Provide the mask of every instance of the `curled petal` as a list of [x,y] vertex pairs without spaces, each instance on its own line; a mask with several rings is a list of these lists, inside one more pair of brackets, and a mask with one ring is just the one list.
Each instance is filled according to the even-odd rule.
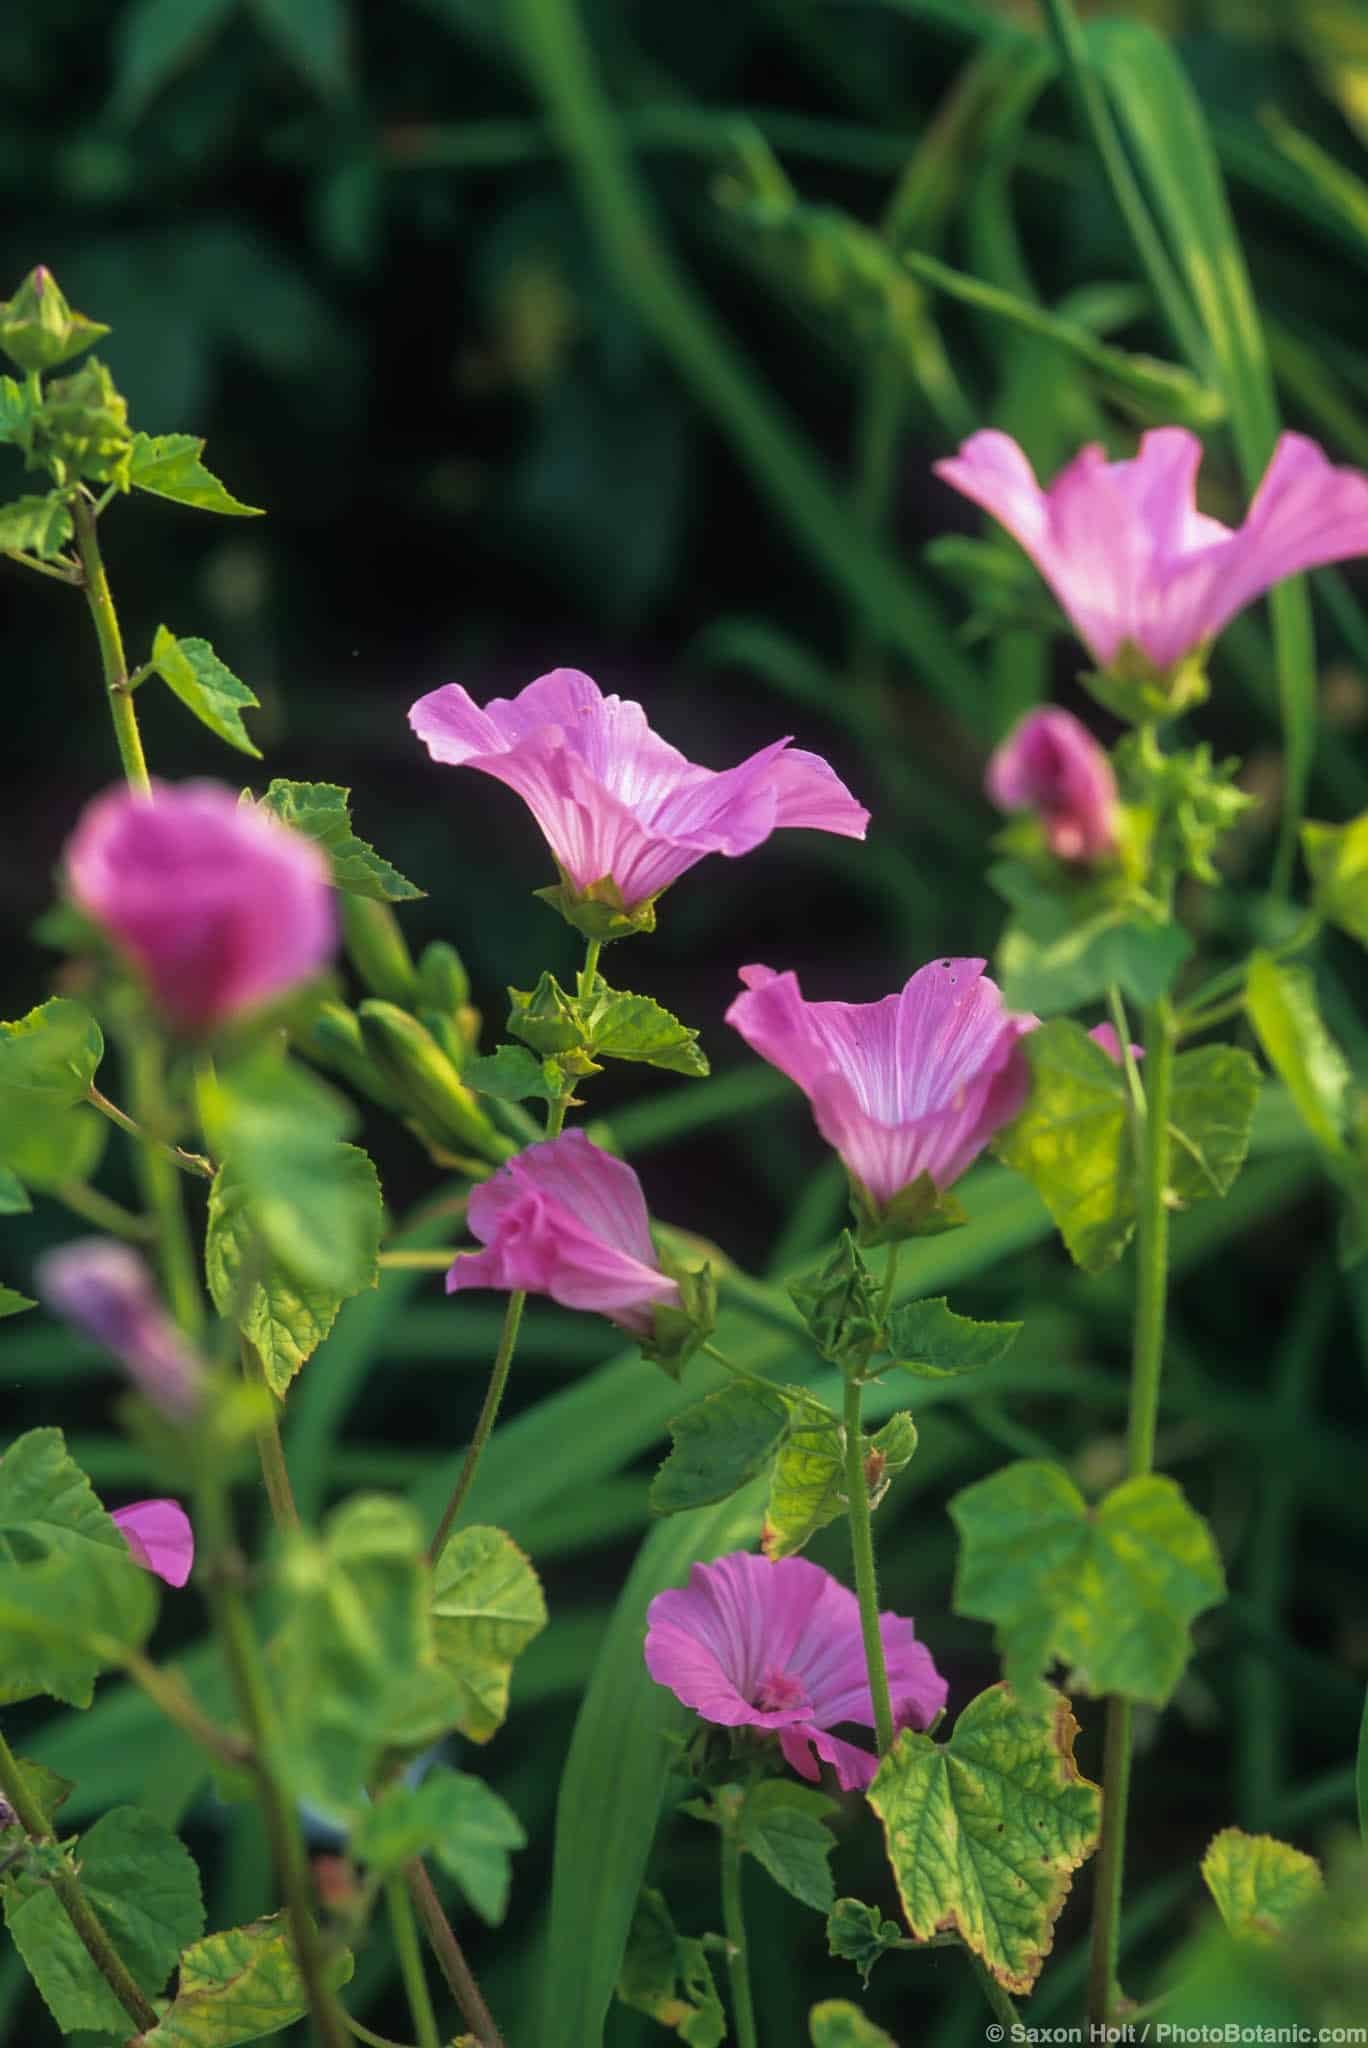
[[176,1501],[168,1499],[151,1499],[113,1511],[112,1518],[119,1527],[136,1561],[174,1587],[182,1587],[188,1581],[194,1562],[194,1537],[189,1517]]

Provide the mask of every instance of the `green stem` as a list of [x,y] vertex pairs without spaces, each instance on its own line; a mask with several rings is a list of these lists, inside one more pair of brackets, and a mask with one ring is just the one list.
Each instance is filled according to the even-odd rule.
[[457,1247],[441,1247],[429,1249],[381,1251],[379,1255],[379,1267],[383,1270],[446,1271],[458,1255]]
[[278,1423],[276,1397],[268,1382],[260,1356],[255,1346],[244,1336],[241,1341],[241,1357],[244,1380],[264,1392],[270,1403],[269,1416],[256,1430],[256,1444],[263,1482],[275,1527],[282,1534],[299,1529],[300,1519],[293,1493]]
[[[92,1963],[140,2034],[158,2025],[158,2015],[114,1947],[107,1932],[82,1890],[76,1871],[64,1852],[47,1877],[52,1888]],[[53,1842],[51,1824],[40,1800],[35,1797],[4,1737],[0,1734],[0,1788],[27,1836],[38,1844]]]
[[406,1875],[409,1891],[439,1966],[471,2032],[483,2048],[503,2048],[502,2038],[422,1862],[418,1861],[409,1866]]
[[84,493],[77,493],[71,505],[78,551],[84,574],[84,589],[99,645],[104,677],[116,738],[126,778],[132,791],[147,798],[151,794],[151,784],[128,680],[128,669],[119,625],[98,542],[95,509]]
[[146,1243],[156,1238],[157,1226],[153,1219],[135,1214],[84,1182],[65,1182],[53,1188],[51,1193],[71,1211],[101,1230],[132,1242]]
[[721,1833],[721,1881],[724,1930],[728,1945],[728,1966],[734,2012],[736,2048],[758,2048],[745,1932],[741,1875],[742,1851],[734,1824],[724,1824]]
[[385,1895],[400,1971],[417,2036],[418,2048],[441,2048],[441,2040],[424,1967],[412,1905],[403,1877],[395,1874],[385,1882]]
[[[1183,1034],[1202,1026],[1194,1021],[1209,1007],[1232,994],[1238,994],[1241,1002],[1248,973],[1248,961],[1243,961],[1214,975],[1182,1005],[1178,1015],[1179,1026]],[[1293,957],[1313,942],[1322,928],[1323,920],[1318,910],[1309,909],[1287,939],[1271,950],[1273,959],[1280,962]]]
[[239,1768],[250,1761],[249,1751],[239,1739],[220,1727],[203,1712],[178,1673],[163,1671],[138,1651],[111,1645],[107,1654],[107,1662],[120,1665],[162,1713],[191,1739],[228,1767]]
[[227,1492],[217,1469],[205,1468],[197,1494],[198,1525],[205,1586],[218,1639],[250,1745],[259,1799],[276,1873],[289,1916],[298,1965],[304,1983],[319,2048],[346,2048],[341,2016],[328,1983],[324,1947],[313,1916],[309,1868],[295,1810],[277,1780],[274,1761],[279,1748],[279,1728],[262,1658],[242,1587],[244,1565],[232,1534]]
[[[140,1143],[145,1142],[146,1135],[135,1120],[111,1101],[92,1083],[87,1091],[86,1100],[111,1122]],[[213,1179],[215,1169],[208,1157],[168,1144],[165,1149],[172,1163],[188,1174],[196,1177]]]
[[990,2011],[1008,2030],[1005,2037],[1009,2042],[1019,2037],[1015,2031],[1020,2025],[1020,2015],[1012,2000],[979,1957],[967,1950],[976,1976]]
[[583,990],[586,996],[592,995],[599,968],[599,962],[603,941],[590,939],[586,942],[586,956],[581,978]]
[[133,1043],[132,1056],[135,1107],[142,1137],[138,1156],[144,1195],[156,1220],[162,1273],[173,1314],[180,1327],[194,1340],[203,1329],[204,1306],[198,1278],[198,1257],[183,1203],[181,1178],[171,1160],[168,1133],[169,1116],[164,1094],[161,1047],[152,1035],[144,1033]]
[[901,1245],[895,1242],[888,1249],[878,1309],[878,1319],[881,1326],[885,1323],[892,1305],[896,1284]]
[[42,561],[13,549],[0,550],[8,559],[37,573],[69,585],[79,585],[81,581],[81,571],[75,564],[61,565],[65,558],[59,558],[58,562]]
[[880,1629],[876,1569],[861,1420],[862,1385],[851,1377],[846,1381],[844,1409],[847,1507],[860,1620],[874,1713],[877,1747],[881,1758],[892,1747],[895,1733],[883,1643]]
[[[1127,1459],[1129,1477],[1146,1476],[1153,1468],[1164,1345],[1167,1296],[1169,1217],[1167,1194],[1170,1142],[1170,1108],[1174,1051],[1174,1021],[1168,1005],[1162,999],[1146,1014],[1144,1109],[1138,1151],[1136,1300]],[[1119,1938],[1126,1824],[1131,1764],[1132,1715],[1129,1701],[1115,1696],[1108,1701],[1103,1772],[1102,1836],[1098,1852],[1088,1989],[1088,2014],[1092,2025],[1106,2025],[1112,2006]]]

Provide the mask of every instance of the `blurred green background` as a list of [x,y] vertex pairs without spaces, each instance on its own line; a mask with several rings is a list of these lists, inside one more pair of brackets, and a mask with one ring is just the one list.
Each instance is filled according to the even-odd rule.
[[[838,1225],[842,1193],[796,1095],[751,1063],[720,1021],[745,960],[799,968],[811,995],[877,997],[935,952],[991,952],[1000,912],[984,881],[992,819],[979,794],[985,753],[1019,711],[1048,693],[1076,703],[1077,653],[1005,546],[970,562],[928,542],[980,529],[928,466],[977,424],[1005,426],[1049,473],[1088,437],[1122,448],[1162,416],[1086,349],[918,280],[895,259],[905,243],[1123,350],[1179,358],[1028,0],[695,0],[688,8],[599,0],[52,0],[0,13],[0,285],[46,261],[75,305],[115,330],[102,349],[141,429],[205,434],[211,468],[269,519],[229,523],[140,498],[109,513],[105,553],[134,661],[159,623],[205,636],[260,695],[261,769],[224,755],[168,695],[138,698],[154,773],[292,775],[350,784],[357,828],[429,892],[405,930],[456,941],[495,1026],[505,985],[571,966],[572,936],[529,892],[552,877],[537,832],[509,792],[428,763],[404,722],[417,694],[457,678],[480,700],[568,664],[645,703],[655,726],[695,758],[720,767],[786,730],[827,755],[876,815],[868,847],[792,834],[733,867],[711,861],[664,900],[659,933],[612,956],[609,971],[699,1025],[718,1079],[700,1085],[604,1076],[591,1101],[636,1160],[660,1218],[712,1236],[750,1273],[790,1270]],[[1353,1813],[1351,1765],[1368,1659],[1363,1462],[1368,1283],[1335,1271],[1333,1204],[1276,1098],[1233,1196],[1178,1224],[1178,1294],[1161,1456],[1216,1528],[1234,1597],[1200,1625],[1200,1655],[1141,1758],[1125,1976],[1138,1984],[1201,1910],[1196,1861],[1218,1826],[1272,1827],[1310,1848]],[[1197,94],[1201,145],[1223,172],[1285,421],[1368,465],[1368,20],[1354,0],[1136,0],[1111,12],[1168,36]],[[610,1369],[612,1332],[543,1307],[530,1319],[482,1512],[526,1542],[545,1577],[554,1620],[515,1678],[513,1719],[480,1763],[530,1828],[507,1928],[461,1930],[512,2043],[552,2048],[533,2019],[558,1770],[604,1624],[641,1537],[672,1390],[646,1365]],[[993,1387],[926,1401],[920,1456],[879,1516],[886,1600],[917,1616],[961,1703],[997,1675],[986,1631],[952,1617],[948,1494],[1013,1454],[1060,1454],[1089,1487],[1119,1476],[1128,1320],[1126,1273],[1089,1282],[1070,1270],[1029,1190],[984,1168],[962,1248],[915,1253],[962,1309],[1025,1316],[1027,1331]],[[346,1311],[291,1396],[288,1448],[306,1510],[355,1485],[415,1486],[434,1505],[476,1410],[498,1305],[444,1302],[437,1278],[394,1280]],[[0,566],[0,663],[10,715],[0,892],[9,1015],[50,991],[54,959],[31,934],[77,808],[117,772],[87,617],[73,593]],[[16,1716],[29,1747],[79,1779],[73,1818],[134,1796],[177,1818],[204,1865],[212,1926],[260,1911],[268,1882],[255,1816],[224,1805],[134,1699],[111,1683],[87,1717]],[[1285,769],[1273,644],[1261,611],[1227,635],[1198,734],[1243,757],[1263,805],[1232,845],[1224,888],[1194,910],[1214,961],[1258,928]],[[0,1339],[8,1422],[58,1421],[111,1501],[145,1491],[140,1454],[117,1435],[108,1366],[35,1316]],[[1368,804],[1368,591],[1360,571],[1313,578],[1320,686],[1311,814],[1338,819]],[[799,2042],[811,2000],[857,1989],[808,1914],[750,1878],[766,2041]],[[979,1996],[960,1958],[941,1952],[885,1964],[865,2003],[906,2044],[980,2039]],[[712,1839],[684,1820],[662,1830],[654,1868],[687,1932],[718,1924]],[[433,1190],[434,1170],[402,1133],[366,1126],[396,1215]],[[1030,2021],[1069,2019],[1082,1975],[1076,1899]],[[1327,1017],[1365,1069],[1348,942],[1319,965]],[[892,1904],[871,1831],[847,1816],[837,1888]],[[78,1227],[48,1202],[8,1232],[5,1277],[24,1285],[34,1252]],[[352,2003],[372,2026],[406,2031],[379,1932]],[[1230,434],[1214,421],[1203,491],[1226,514],[1243,495]],[[47,2038],[10,1955],[0,1969],[8,2041]],[[647,2041],[651,2024],[618,2010],[608,2040]],[[1095,1766],[1101,1710],[1084,1706],[1083,1762]],[[193,1649],[190,1596],[163,1623]],[[843,1569],[839,1528],[815,1552]]]

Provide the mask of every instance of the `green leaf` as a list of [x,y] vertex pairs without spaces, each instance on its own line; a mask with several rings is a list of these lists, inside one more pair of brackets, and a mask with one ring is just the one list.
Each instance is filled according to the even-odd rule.
[[[61,1808],[74,1788],[73,1782],[45,1765],[20,1756],[16,1760],[31,1796],[35,1798],[49,1822]],[[28,1839],[22,1826],[13,1818],[8,1825],[0,1826],[0,1859],[7,1859],[15,1850],[24,1846]]]
[[451,1535],[434,1568],[431,1608],[437,1656],[456,1684],[459,1704],[453,1723],[473,1741],[486,1742],[497,1730],[507,1715],[512,1666],[530,1641],[546,1626],[547,1614],[540,1581],[526,1556],[501,1529],[474,1525]]
[[1058,1466],[1032,1460],[1015,1463],[956,1495],[949,1508],[962,1540],[954,1601],[958,1612],[993,1623],[1009,1681],[1023,1699],[1040,1697],[1042,1675],[1056,1657],[1070,1666],[1075,1684],[1094,1696],[1115,1694],[1161,1706],[1168,1701],[1191,1653],[1190,1621],[1225,1597],[1224,1573],[1211,1534],[1171,1479],[1154,1475],[1127,1480],[1091,1511],[1069,1476]]
[[997,1363],[1011,1347],[1023,1326],[1019,1323],[981,1323],[950,1311],[946,1297],[918,1301],[892,1311],[887,1324],[887,1344],[899,1366],[919,1376],[934,1379],[952,1377]]
[[820,1355],[849,1372],[860,1372],[879,1343],[882,1332],[878,1291],[850,1231],[843,1230],[834,1251],[821,1267],[788,1284],[787,1289],[805,1323]]
[[[237,0],[135,0],[117,16],[115,82],[111,113],[122,122],[132,122],[155,95],[203,47],[220,23],[236,10]],[[187,440],[191,437],[164,437]]]
[[1029,1993],[1052,1946],[1053,1926],[1070,1888],[1072,1872],[1093,1852],[1099,1834],[1099,1789],[1079,1774],[1072,1749],[1077,1726],[1067,1700],[1055,1693],[1029,1706],[1000,1684],[979,1695],[961,1712],[950,1739],[941,1745],[922,1733],[904,1731],[869,1787],[868,1800],[881,1821],[908,1928],[920,1940],[953,1928],[1008,1992]]
[[1246,1008],[1266,1057],[1288,1090],[1302,1120],[1318,1144],[1333,1157],[1342,1157],[1351,1077],[1347,1062],[1322,1021],[1311,974],[1303,968],[1278,964],[1269,953],[1257,951],[1249,964],[1245,998]]
[[1213,1838],[1201,1865],[1202,1876],[1229,1931],[1236,1936],[1270,1939],[1285,1933],[1291,1921],[1323,1891],[1323,1880],[1317,1860],[1268,1835],[1253,1836],[1229,1827]]
[[763,1531],[764,1553],[773,1560],[798,1553],[819,1530],[844,1513],[844,1432],[836,1417],[819,1399],[794,1386],[781,1390],[790,1407],[790,1430],[778,1453],[771,1477]]
[[0,375],[0,443],[27,449],[31,443],[34,408],[25,386],[10,376]]
[[1005,931],[998,951],[1004,1003],[1011,1009],[1049,1016],[1097,1000],[1114,983],[1134,1002],[1146,1007],[1167,991],[1193,945],[1181,926],[1143,920],[1110,908],[1078,924],[1065,901],[1043,895]]
[[12,1316],[38,1305],[35,1301],[4,1285],[0,1285],[0,1319]]
[[856,1899],[847,1897],[836,1900],[828,1915],[827,1930],[829,1954],[852,1962],[859,1971],[863,1983],[867,1985],[874,1966],[885,1954],[898,1947],[905,1939],[899,1926],[883,1917],[879,1909]]
[[673,1448],[657,1474],[651,1489],[651,1507],[658,1514],[672,1514],[725,1499],[764,1469],[788,1430],[790,1411],[784,1396],[749,1381],[727,1386],[670,1419]]
[[507,1101],[538,1100],[554,1103],[567,1091],[558,1072],[548,1073],[548,1064],[521,1045],[502,1044],[491,1054],[468,1061],[461,1069],[461,1079],[473,1091]]
[[630,2008],[641,2011],[675,2032],[691,2048],[719,2048],[726,2038],[726,2023],[703,1942],[678,1935],[662,1894],[648,1888],[641,1893],[629,1931],[616,1988],[617,1997]]
[[7,1167],[0,1165],[0,1215],[30,1213],[32,1206],[28,1195],[19,1177]]
[[340,1146],[339,1180],[353,1182],[357,1208],[369,1216],[372,1225],[366,1241],[369,1262],[363,1278],[354,1272],[346,1289],[310,1287],[298,1281],[272,1257],[268,1244],[254,1224],[250,1194],[229,1163],[218,1169],[210,1194],[204,1265],[210,1293],[219,1314],[230,1317],[258,1351],[269,1386],[282,1398],[294,1376],[331,1331],[342,1302],[379,1281],[378,1251],[384,1211],[374,1165],[364,1152],[349,1146]]
[[62,493],[54,491],[45,496],[27,495],[0,507],[0,551],[25,551],[45,560],[56,556],[73,535],[73,523]]
[[329,853],[335,886],[356,895],[389,902],[417,900],[426,893],[407,880],[352,831],[349,790],[333,784],[300,782],[273,778],[260,802],[283,822],[318,842]]
[[248,506],[230,494],[222,483],[200,462],[204,439],[182,433],[152,437],[140,432],[134,436],[129,467],[129,480],[135,488],[185,505],[223,515],[260,516],[262,508]]
[[861,2013],[851,2002],[843,2000],[829,2000],[812,2007],[809,2017],[812,2048],[898,2048],[891,2036]]
[[324,98],[335,99],[347,90],[350,78],[348,16],[342,0],[252,0],[258,19],[292,64]]
[[162,624],[155,635],[151,660],[158,674],[202,724],[239,751],[260,759],[260,752],[244,728],[241,709],[259,706],[259,698],[218,659],[209,643],[201,638],[179,638]]
[[[82,1889],[135,1981],[149,1998],[160,1992],[185,1946],[203,1933],[204,1911],[197,1866],[178,1838],[141,1809],[124,1806],[111,1809],[83,1836],[76,1850]],[[6,1924],[48,2008],[61,2031],[92,2030],[127,2039],[129,2018],[81,1943],[54,1890],[45,1881],[22,1874],[4,1887]]]
[[1368,946],[1368,811],[1341,827],[1309,822],[1302,829],[1304,855],[1313,880],[1315,906],[1326,918]]
[[1227,1193],[1246,1158],[1261,1079],[1259,1068],[1247,1051],[1217,1044],[1178,1054],[1174,1062],[1170,1108],[1169,1192],[1183,1204]]
[[737,1822],[741,1849],[755,1857],[778,1885],[801,1902],[824,1914],[831,1910],[836,1898],[829,1860],[836,1841],[824,1820],[838,1810],[836,1802],[819,1793],[785,1779],[768,1779],[753,1785],[747,1794]]
[[593,999],[583,1005],[588,1051],[596,1058],[613,1058],[636,1062],[694,1077],[706,1077],[710,1071],[708,1060],[697,1044],[697,1031],[688,1027],[648,997],[613,991],[599,984]]
[[47,1097],[0,1089],[0,1155],[10,1176],[17,1176],[39,1191],[59,1189],[65,1184],[90,1180],[107,1145],[110,1125],[95,1109],[81,1106],[56,1108]]
[[394,1784],[368,1809],[350,1841],[353,1855],[380,1873],[396,1870],[415,1856],[433,1853],[443,1868],[458,1881],[474,1909],[489,1925],[500,1925],[505,1915],[511,1880],[509,1852],[525,1846],[526,1834],[516,1815],[499,1796],[478,1778],[437,1766],[416,1787]]
[[210,1149],[224,1161],[254,1224],[278,1265],[304,1287],[332,1293],[342,1300],[374,1282],[379,1196],[374,1178],[358,1165],[355,1149],[339,1141],[356,1120],[352,1105],[272,1045],[262,1045],[234,1062],[201,1076],[198,1089],[200,1113]]
[[73,1706],[89,1706],[95,1677],[125,1648],[139,1644],[150,1630],[158,1606],[154,1579],[132,1560],[126,1541],[67,1452],[60,1429],[33,1429],[13,1442],[0,1461],[0,1702],[13,1702],[44,1692]]
[[[157,2026],[140,2037],[141,2048],[228,2048],[277,2034],[308,2013],[309,2002],[286,1916],[279,1914],[196,1941],[181,1954],[176,1995]],[[333,1989],[341,1988],[352,1976],[353,1957],[345,1950],[329,1957],[325,1976]]]
[[460,1708],[459,1688],[437,1662],[429,1604],[430,1587],[422,1527],[412,1507],[378,1496],[357,1495],[329,1515],[319,1536],[299,1532],[289,1543],[280,1566],[280,1631],[272,1651],[291,1792],[333,1817],[359,1815],[367,1787],[386,1748],[418,1749],[456,1725]]
[[50,999],[15,1022],[0,1022],[0,1130],[3,1126],[4,1097],[12,1094],[38,1099],[55,1108],[66,1107],[84,1100],[103,1055],[103,1038],[98,1023],[80,1003],[61,997]]

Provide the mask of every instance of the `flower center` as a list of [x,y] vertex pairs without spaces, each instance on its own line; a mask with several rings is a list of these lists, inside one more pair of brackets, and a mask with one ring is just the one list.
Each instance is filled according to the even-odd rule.
[[807,1695],[802,1681],[784,1670],[771,1669],[760,1681],[753,1704],[760,1711],[783,1711],[807,1705]]

